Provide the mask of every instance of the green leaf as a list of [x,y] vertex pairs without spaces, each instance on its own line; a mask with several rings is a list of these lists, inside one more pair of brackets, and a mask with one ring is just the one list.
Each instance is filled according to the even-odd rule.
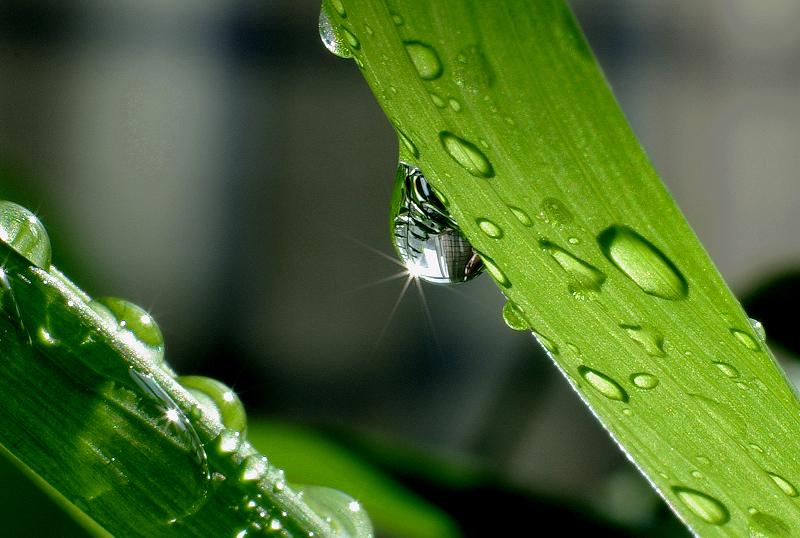
[[[664,187],[628,125],[568,7],[560,0],[518,1],[443,0],[434,2],[395,0],[365,2],[342,0],[342,9],[323,5],[337,35],[351,35],[349,50],[400,137],[400,159],[419,167],[443,199],[467,238],[482,255],[488,271],[549,350],[555,363],[593,412],[666,501],[694,532],[703,536],[800,535],[797,487],[800,481],[800,401]],[[489,222],[503,234],[487,234],[479,222]]]

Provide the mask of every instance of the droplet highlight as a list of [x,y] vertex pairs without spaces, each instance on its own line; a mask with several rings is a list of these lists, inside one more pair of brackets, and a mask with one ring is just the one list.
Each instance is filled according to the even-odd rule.
[[750,322],[752,328],[755,333],[761,342],[765,343],[767,337],[765,329],[761,322],[757,320],[752,318],[748,318]]
[[528,227],[532,226],[532,220],[525,211],[520,208],[513,206],[508,206],[510,210],[514,216],[523,226]]
[[247,421],[244,408],[237,394],[222,382],[211,378],[200,376],[180,376],[177,381],[197,398],[204,414],[222,423],[226,428],[245,434],[247,426]]
[[681,487],[672,487],[674,493],[683,504],[693,513],[705,522],[715,525],[722,525],[728,522],[730,518],[727,508],[718,500],[704,493],[692,489]]
[[[151,360],[160,365],[164,363],[164,342],[162,334],[153,317],[145,310],[139,306],[123,299],[111,297],[100,297],[90,302],[89,306],[109,324],[111,329],[121,335],[128,343],[138,347],[148,355]],[[127,335],[133,337],[128,339]]]
[[462,108],[460,102],[454,98],[449,98],[448,103],[451,109],[455,112],[459,112]]
[[599,292],[606,279],[606,275],[601,271],[592,265],[576,257],[569,252],[555,244],[546,240],[539,240],[540,247],[546,251],[568,275],[570,282],[569,286],[571,291],[586,291]]
[[438,94],[432,92],[430,95],[432,101],[436,107],[440,108],[444,108],[448,105],[447,104]]
[[597,240],[604,255],[624,274],[646,293],[653,296],[668,300],[678,300],[685,299],[688,295],[688,284],[685,278],[672,261],[650,242],[632,229],[626,226],[616,225],[608,228],[598,235]]
[[732,365],[728,363],[716,361],[711,363],[728,378],[738,378],[740,374],[738,370]]
[[51,250],[50,241],[44,226],[37,216],[26,208],[9,201],[0,200],[0,239],[33,264],[46,270],[50,267],[51,259]]
[[596,370],[581,365],[578,369],[579,374],[597,391],[604,396],[609,399],[623,402],[627,402],[629,398],[627,393],[622,386],[610,377]]
[[659,379],[655,376],[651,374],[645,372],[641,372],[630,375],[631,382],[638,388],[644,390],[651,390],[655,388],[659,385]]
[[529,324],[524,318],[524,314],[518,305],[509,300],[504,305],[502,311],[503,318],[507,326],[513,330],[520,331],[525,331],[529,329]]
[[417,41],[404,41],[405,49],[410,59],[420,78],[427,81],[434,80],[440,77],[443,71],[442,64],[437,53],[434,48],[427,44]]
[[420,153],[417,147],[411,139],[400,129],[396,129],[399,138],[403,146],[411,156],[415,157],[419,157]]
[[487,256],[481,254],[480,256],[487,271],[500,286],[504,288],[511,288],[511,282],[505,274],[495,263],[492,259]]
[[624,324],[619,327],[624,330],[629,337],[644,350],[648,355],[656,357],[662,357],[666,356],[664,349],[664,337],[653,329],[644,327],[640,325],[626,325]]
[[373,538],[374,534],[372,525],[366,512],[360,503],[343,492],[328,487],[314,486],[304,486],[297,488],[302,495],[305,502],[325,521],[329,523],[331,530],[331,535],[352,538]]
[[490,162],[483,152],[473,144],[446,131],[442,131],[439,135],[440,142],[445,150],[453,160],[473,176],[483,178],[490,178],[494,176],[494,170]]
[[571,223],[573,219],[572,213],[567,208],[559,199],[552,197],[547,197],[540,203],[538,217],[542,222],[556,226],[562,226]]
[[481,230],[484,234],[491,238],[496,239],[502,238],[504,234],[502,230],[498,225],[491,221],[487,219],[480,218],[480,219],[475,220]]
[[744,331],[735,328],[731,328],[730,332],[735,339],[742,345],[748,349],[755,351],[760,351],[761,349],[760,345],[749,334]]
[[787,524],[781,519],[777,517],[757,511],[756,511],[749,516],[748,521],[749,538],[787,538],[791,536],[791,530]]
[[783,493],[789,497],[798,497],[798,491],[793,484],[781,476],[777,474],[773,473],[767,473],[770,478],[779,488]]

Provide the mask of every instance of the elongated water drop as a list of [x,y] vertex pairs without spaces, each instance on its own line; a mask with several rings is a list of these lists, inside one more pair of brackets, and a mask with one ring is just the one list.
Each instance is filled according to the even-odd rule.
[[751,326],[755,333],[758,337],[760,341],[765,343],[767,338],[766,333],[763,324],[759,321],[752,318],[748,318],[750,322]]
[[731,378],[735,378],[739,377],[739,373],[737,369],[732,365],[728,363],[717,361],[712,362],[726,377]]
[[742,345],[747,348],[753,351],[760,351],[761,349],[758,343],[749,334],[744,331],[735,328],[731,328],[730,332],[735,339]]
[[524,314],[520,308],[513,301],[509,300],[504,305],[502,310],[503,318],[507,326],[512,329],[518,331],[525,331],[529,329],[529,324],[524,318]]
[[447,105],[445,101],[437,94],[431,91],[430,95],[431,99],[435,106],[439,108],[445,108]]
[[342,25],[341,31],[344,36],[349,48],[351,52],[355,50],[360,50],[360,42],[353,32],[346,27]]
[[129,335],[133,338],[125,338],[126,342],[139,348],[147,354],[149,358],[158,364],[164,364],[164,343],[162,334],[156,322],[148,312],[137,305],[123,299],[108,297],[101,297],[90,302],[90,307],[107,320],[115,320],[111,328],[118,331],[123,336]]
[[621,385],[608,376],[596,370],[581,365],[578,369],[579,374],[596,390],[601,394],[607,398],[623,402],[628,402],[628,395]]
[[398,255],[412,276],[437,284],[450,284],[468,281],[482,272],[483,264],[478,254],[462,233],[418,168],[401,162],[398,168],[390,210],[390,222],[393,244]]
[[177,381],[188,390],[199,400],[204,413],[219,421],[227,428],[239,432],[244,436],[247,426],[247,421],[244,408],[239,398],[233,390],[219,381],[211,378],[200,376],[180,376]]
[[476,222],[481,230],[484,234],[491,238],[498,239],[503,237],[503,231],[498,225],[491,221],[483,218],[478,218]]
[[411,139],[400,129],[396,129],[398,136],[406,150],[414,157],[419,157],[419,151],[417,147]]
[[576,257],[564,249],[549,241],[545,240],[539,240],[540,247],[547,251],[558,264],[569,276],[571,291],[588,291],[599,292],[606,278],[604,273],[592,265]]
[[556,198],[548,197],[543,200],[540,205],[540,211],[538,215],[539,220],[555,226],[564,225],[571,223],[573,219],[572,214],[562,202]]
[[452,159],[473,176],[484,178],[490,178],[494,176],[494,170],[490,162],[483,152],[473,144],[447,131],[443,131],[439,135],[440,142],[446,151]]
[[784,494],[790,497],[798,497],[798,491],[793,484],[781,476],[777,474],[773,473],[767,473],[770,478],[781,490]]
[[730,518],[727,508],[718,500],[704,493],[692,489],[681,487],[673,487],[672,490],[682,503],[692,512],[704,521],[714,525],[722,525],[728,522]]
[[510,210],[516,219],[524,226],[528,227],[532,226],[532,222],[530,218],[525,211],[520,208],[513,206],[508,206]]
[[460,103],[457,99],[453,98],[449,98],[448,103],[451,109],[455,112],[459,112],[462,108]]
[[437,53],[434,48],[427,44],[419,41],[406,41],[404,44],[406,51],[421,79],[429,81],[434,80],[440,77],[443,71],[442,64]]
[[512,284],[506,275],[496,264],[492,259],[484,255],[480,255],[482,261],[487,271],[500,286],[504,288],[510,288]]
[[0,239],[36,266],[46,269],[50,268],[51,258],[51,248],[49,238],[43,225],[36,215],[27,209],[13,202],[0,200]]
[[639,325],[623,325],[619,327],[624,330],[630,338],[645,350],[648,355],[659,357],[664,357],[666,354],[663,348],[664,342],[664,337],[651,328],[646,328]]
[[624,274],[646,293],[663,299],[672,300],[686,299],[688,292],[688,286],[687,281],[672,261],[650,242],[632,229],[626,226],[616,225],[608,228],[599,234],[597,240],[604,255]]
[[321,9],[319,19],[319,34],[322,42],[328,51],[337,56],[343,58],[351,58],[352,54],[349,48],[337,34],[334,28],[327,6],[323,3]]
[[456,57],[453,69],[453,76],[454,80],[458,86],[471,93],[478,93],[488,90],[492,85],[494,81],[494,74],[487,59],[482,50],[478,45],[471,45],[460,50]]
[[756,511],[749,516],[748,521],[749,538],[787,538],[791,536],[791,530],[787,524],[782,520],[774,516]]
[[339,16],[343,18],[347,16],[347,14],[341,0],[329,0],[331,4],[334,8],[338,14]]
[[304,501],[324,520],[330,524],[332,536],[347,538],[373,538],[374,534],[372,525],[366,512],[358,501],[340,491],[328,487],[312,486],[302,486],[297,488],[302,494]]
[[651,374],[644,372],[636,373],[630,376],[631,382],[638,388],[645,390],[650,390],[658,386],[659,382],[658,378]]

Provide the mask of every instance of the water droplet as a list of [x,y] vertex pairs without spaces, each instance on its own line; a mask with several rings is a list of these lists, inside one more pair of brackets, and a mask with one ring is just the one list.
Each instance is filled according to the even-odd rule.
[[690,473],[691,475],[691,476],[697,479],[699,479],[703,477],[703,475],[700,471],[696,470],[694,470]]
[[49,269],[51,261],[51,250],[49,238],[44,226],[35,214],[23,207],[12,202],[0,200],[0,239],[33,264],[44,269]]
[[406,51],[421,79],[429,81],[439,78],[442,74],[443,68],[439,57],[434,48],[424,43],[417,41],[406,41],[404,44]]
[[628,402],[628,394],[616,381],[604,374],[596,370],[581,365],[578,369],[579,374],[596,390],[606,397],[610,399],[624,402]]
[[532,331],[535,340],[548,352],[553,355],[559,355],[559,347],[549,338],[536,331]]
[[704,493],[684,487],[673,487],[672,490],[682,503],[694,514],[706,522],[715,525],[722,525],[728,522],[730,518],[727,508],[718,500]]
[[791,531],[788,525],[782,520],[774,516],[760,512],[756,511],[749,516],[748,520],[749,538],[787,538],[791,535]]
[[339,15],[339,16],[343,18],[347,16],[345,9],[343,5],[340,0],[330,0],[331,4]]
[[451,158],[468,172],[475,177],[490,178],[494,176],[494,171],[492,165],[482,151],[478,149],[475,145],[448,132],[444,131],[439,134],[440,142]]
[[303,486],[297,489],[302,492],[304,501],[324,520],[329,522],[333,536],[345,536],[349,538],[373,538],[373,529],[369,518],[359,502],[342,492],[331,488],[316,486]]
[[461,232],[419,169],[401,162],[398,169],[390,211],[393,244],[398,255],[411,275],[433,283],[450,284],[470,280],[482,272],[483,265],[477,253]]
[[431,91],[430,96],[434,105],[440,108],[443,108],[447,106],[446,102],[437,94],[432,92]]
[[631,382],[637,387],[644,390],[649,390],[654,388],[658,386],[659,382],[657,377],[648,373],[642,372],[633,374],[630,377]]
[[663,299],[672,300],[686,299],[688,293],[688,283],[674,264],[658,249],[651,243],[632,229],[626,226],[615,225],[606,229],[598,235],[597,240],[604,255],[621,271],[646,293]]
[[365,25],[365,29],[366,33],[370,36],[374,35],[374,31],[373,30],[369,25]]
[[252,454],[243,459],[241,466],[240,479],[245,482],[254,481],[258,481],[266,477],[269,467],[268,462],[266,457],[258,454]]
[[487,271],[500,286],[504,288],[511,288],[511,282],[505,274],[495,263],[492,259],[484,255],[480,255],[480,256]]
[[513,206],[508,206],[512,213],[522,225],[528,227],[532,226],[532,222],[529,216],[521,209],[517,207]]
[[755,333],[758,337],[761,342],[766,342],[766,338],[767,338],[765,329],[762,323],[757,320],[752,318],[748,318],[750,322],[751,326]]
[[238,451],[241,446],[243,439],[240,433],[241,432],[225,429],[217,436],[215,443],[217,453],[222,456],[234,454]]
[[546,240],[539,240],[540,247],[547,251],[564,271],[567,273],[570,279],[570,290],[575,291],[588,291],[599,292],[606,278],[605,274],[590,264],[574,256],[570,253],[551,242]]
[[410,138],[400,129],[396,129],[399,138],[401,142],[407,151],[414,157],[419,157],[419,152],[416,146]]
[[491,221],[487,219],[480,218],[475,220],[481,230],[485,234],[489,237],[496,239],[503,237],[503,232],[501,228],[497,225]]
[[349,29],[342,25],[341,31],[345,38],[348,44],[351,51],[360,49],[360,42],[356,36]]
[[579,239],[575,237],[571,237],[569,238],[568,239],[568,243],[570,243],[572,245],[576,245],[580,243]]
[[494,81],[494,74],[488,61],[481,48],[477,45],[471,45],[460,50],[456,57],[453,69],[453,78],[457,85],[463,89],[471,93],[478,93],[486,90],[491,87]]
[[244,407],[235,392],[224,384],[217,380],[201,376],[182,376],[178,378],[178,382],[198,399],[205,414],[219,421],[227,428],[245,434],[247,423]]
[[710,460],[708,458],[701,455],[696,457],[697,462],[701,464],[702,465],[706,465],[710,464]]
[[319,20],[319,34],[322,42],[327,50],[338,57],[345,58],[351,58],[352,54],[346,44],[340,39],[335,30],[329,13],[325,3],[323,3],[320,13]]
[[404,22],[404,21],[403,17],[398,14],[392,14],[392,19],[393,23],[397,26],[401,26]]
[[798,491],[794,485],[784,478],[779,475],[772,473],[767,473],[772,480],[781,490],[784,494],[790,497],[798,497]]
[[509,300],[504,305],[502,311],[503,318],[507,326],[512,329],[518,331],[525,331],[529,329],[529,324],[524,318],[524,314],[520,308],[514,302]]
[[137,305],[123,299],[108,297],[101,297],[90,302],[89,306],[102,318],[107,321],[114,319],[109,328],[122,336],[128,344],[137,348],[155,362],[160,365],[164,363],[164,342],[162,334],[156,322],[149,313]]
[[539,220],[554,225],[565,225],[570,223],[574,219],[571,213],[561,201],[552,197],[548,197],[543,200],[540,205],[540,211],[538,215]]
[[454,98],[450,98],[448,101],[450,107],[453,111],[458,112],[462,109],[460,102]]
[[730,333],[735,337],[738,342],[747,348],[753,351],[760,351],[760,347],[756,340],[752,338],[749,334],[741,330],[735,328],[731,328]]
[[714,361],[716,362],[712,362],[726,377],[731,378],[736,378],[740,375],[737,369],[733,365],[723,362],[718,362]]
[[623,325],[619,327],[624,330],[630,338],[644,349],[648,355],[659,357],[667,356],[663,349],[664,341],[664,337],[651,328],[645,328],[639,325]]

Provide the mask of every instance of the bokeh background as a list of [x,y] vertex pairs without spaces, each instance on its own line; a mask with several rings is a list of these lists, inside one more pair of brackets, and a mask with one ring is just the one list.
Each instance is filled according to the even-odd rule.
[[[487,470],[534,500],[559,498],[618,524],[639,528],[670,517],[528,335],[511,332],[501,321],[502,297],[487,277],[452,289],[423,286],[431,320],[416,289],[412,288],[390,317],[403,283],[400,279],[364,288],[398,272],[398,267],[375,251],[392,256],[387,226],[389,198],[397,162],[397,139],[354,64],[328,55],[317,37],[318,2],[311,0],[0,0],[0,194],[35,209],[51,231],[55,263],[91,294],[127,297],[152,311],[166,336],[168,358],[179,372],[215,376],[238,390],[251,416],[326,427],[345,438],[353,432]],[[800,69],[800,4],[792,1],[576,0],[571,3],[628,118],[675,198],[735,292],[745,296],[772,276],[797,267],[800,257],[798,226],[800,150]]]

